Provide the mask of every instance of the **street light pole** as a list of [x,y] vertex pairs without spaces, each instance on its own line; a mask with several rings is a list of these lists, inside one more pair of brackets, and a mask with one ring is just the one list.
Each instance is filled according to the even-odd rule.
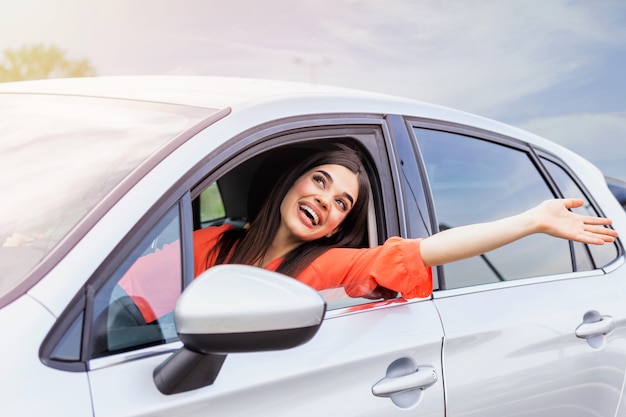
[[316,61],[310,61],[300,57],[295,57],[294,62],[295,64],[304,66],[308,68],[309,72],[309,81],[312,85],[317,83],[317,68],[322,65],[326,65],[331,63],[331,59],[327,56],[323,56],[322,58]]

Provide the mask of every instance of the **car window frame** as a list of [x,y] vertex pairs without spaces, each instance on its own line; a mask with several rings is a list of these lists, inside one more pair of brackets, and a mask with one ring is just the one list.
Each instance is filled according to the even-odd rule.
[[[452,122],[413,117],[407,117],[407,126],[414,145],[421,171],[425,172],[425,164],[420,149],[419,142],[415,135],[415,129],[427,129],[465,136],[494,143],[527,153],[531,161],[555,197],[561,196],[561,192],[547,170],[542,164],[540,156],[544,157],[548,156],[553,162],[558,161],[558,166],[567,167],[566,171],[570,174],[577,185],[581,188],[596,211],[602,213],[597,203],[577,176],[573,174],[568,165],[554,154],[546,150],[520,139],[479,128]],[[604,269],[599,267],[592,270],[562,273],[535,277],[530,277],[493,283],[488,283],[463,287],[446,289],[442,266],[433,267],[433,279],[438,284],[433,293],[433,298],[448,297],[497,289],[587,276],[604,275]],[[426,175],[422,181],[427,197],[433,230],[438,231],[437,219],[434,204],[433,193]],[[570,241],[570,257],[573,256],[573,248]],[[618,255],[613,263],[620,261],[622,255]]]
[[[296,142],[324,138],[351,137],[371,154],[371,161],[378,177],[377,185],[374,189],[379,243],[383,243],[386,237],[400,234],[398,195],[397,174],[398,170],[394,148],[383,116],[368,114],[329,114],[327,115],[303,116],[265,123],[225,141],[188,170],[174,185],[163,191],[157,201],[126,234],[95,271],[61,315],[49,333],[40,350],[40,359],[53,368],[76,372],[97,369],[128,361],[172,351],[181,346],[179,341],[129,350],[124,352],[98,358],[91,358],[90,345],[92,314],[89,304],[97,291],[126,258],[128,254],[160,220],[168,211],[177,205],[181,224],[183,275],[186,287],[193,279],[193,254],[189,250],[193,245],[192,200],[200,183],[218,177],[245,158],[279,146],[287,136]],[[50,354],[77,319],[82,319],[80,358],[75,361],[58,361],[50,358]],[[359,306],[359,311],[386,306],[388,302],[373,301]],[[347,313],[352,314],[354,310],[346,307],[327,314],[327,318]],[[365,134],[369,135],[371,139],[363,140]],[[202,130],[197,136],[204,135]]]
[[[401,198],[402,193],[398,185],[398,161],[394,145],[384,118],[377,115],[329,115],[330,119],[319,118],[311,119],[304,118],[292,120],[282,125],[283,129],[279,130],[272,124],[261,127],[252,132],[245,132],[240,135],[252,143],[233,158],[224,162],[191,188],[190,196],[192,200],[201,194],[206,188],[231,170],[248,160],[265,152],[280,148],[286,144],[292,145],[297,144],[301,145],[324,141],[340,143],[344,140],[352,141],[369,154],[373,169],[377,177],[377,181],[371,178],[376,225],[377,244],[382,244],[388,237],[402,235],[399,217],[402,211]],[[334,317],[349,313],[377,308],[388,305],[393,300],[373,300],[344,307],[337,307],[327,310],[326,318]],[[242,142],[237,136],[233,141]]]
[[[581,192],[592,208],[597,216],[606,217],[606,213],[602,210],[602,206],[596,200],[585,184],[568,165],[555,155],[545,150],[535,146],[533,149],[541,166],[549,180],[557,191],[557,196],[561,198],[565,197],[553,178],[543,161],[545,160],[550,162],[562,170],[572,181]],[[593,269],[605,270],[620,261],[624,256],[624,248],[619,237],[614,243],[617,253],[614,259],[608,263],[603,265],[598,265],[592,250],[590,249],[590,245],[585,245],[585,251],[595,268]]]

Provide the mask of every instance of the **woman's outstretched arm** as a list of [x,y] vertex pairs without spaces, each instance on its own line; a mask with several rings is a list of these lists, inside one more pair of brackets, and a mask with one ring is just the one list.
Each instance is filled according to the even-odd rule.
[[425,264],[429,266],[439,265],[479,255],[513,242],[526,236],[537,233],[543,233],[556,237],[591,244],[603,244],[607,242],[613,242],[618,235],[616,231],[603,226],[611,224],[611,220],[606,218],[578,215],[568,209],[582,206],[584,202],[580,199],[555,199],[545,201],[539,205],[520,214],[494,221],[458,227],[446,230],[424,239],[420,245],[421,256]]

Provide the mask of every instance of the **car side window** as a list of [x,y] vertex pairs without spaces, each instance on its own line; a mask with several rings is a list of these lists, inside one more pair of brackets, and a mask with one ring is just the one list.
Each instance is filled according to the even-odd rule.
[[105,283],[96,293],[92,305],[93,314],[91,344],[92,358],[104,356],[140,347],[170,342],[178,339],[174,325],[173,314],[176,302],[182,291],[182,267],[180,241],[181,233],[178,207],[174,206],[140,241]]
[[[462,135],[424,129],[414,129],[426,169],[431,188],[439,230],[475,223],[486,222],[518,213],[554,196],[551,190],[527,152],[511,147]],[[573,271],[572,259],[569,242],[544,235],[533,235],[478,257],[443,265],[444,283],[443,288],[448,289]]]
[[[559,188],[563,197],[580,198],[586,202],[583,206],[572,210],[582,215],[595,216],[601,215],[590,203],[582,190],[568,173],[560,166],[554,162],[545,158],[541,158],[542,162]],[[584,245],[581,243],[573,243],[577,248],[577,254],[576,259],[577,265],[587,262],[591,254],[592,265],[590,262],[590,268],[600,268],[605,266],[616,259],[619,255],[619,251],[616,243],[601,245]],[[584,265],[578,269],[584,269]]]

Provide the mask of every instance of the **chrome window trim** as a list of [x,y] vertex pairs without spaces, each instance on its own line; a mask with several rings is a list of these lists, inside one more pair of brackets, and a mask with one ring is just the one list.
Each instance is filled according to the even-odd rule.
[[175,352],[183,346],[182,342],[178,341],[169,343],[130,351],[90,360],[87,364],[88,371],[92,371],[105,368],[127,362],[154,356],[167,354]]
[[607,265],[602,268],[602,269],[606,275],[615,271],[621,267],[626,263],[626,260],[624,256],[620,256],[611,263]]
[[605,271],[601,269],[596,270],[576,272],[537,277],[522,278],[503,282],[484,284],[438,291],[433,292],[433,299],[445,298],[488,291],[497,290],[507,288],[511,288],[528,285],[532,285],[571,279],[584,278],[599,276],[605,275]]
[[359,304],[352,306],[339,308],[327,311],[325,315],[324,320],[332,319],[362,313],[394,307],[410,303],[431,301],[431,297],[425,298],[408,299],[401,297],[385,300],[373,301],[369,303]]

